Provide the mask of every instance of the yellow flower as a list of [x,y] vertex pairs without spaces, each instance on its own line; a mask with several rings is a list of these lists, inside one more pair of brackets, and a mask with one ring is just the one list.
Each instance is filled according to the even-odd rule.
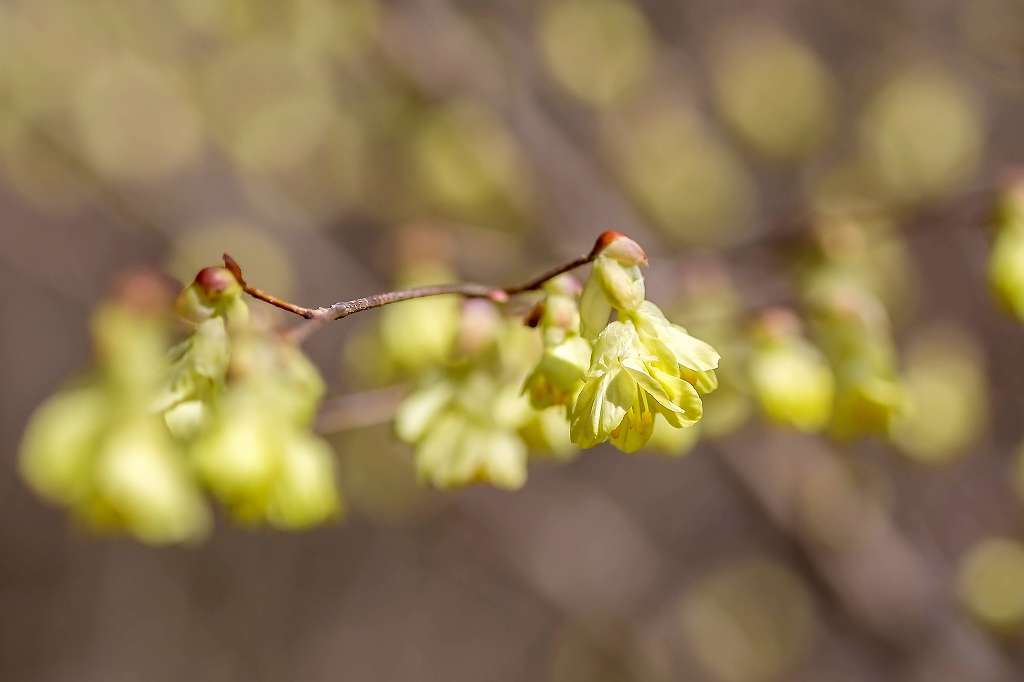
[[537,366],[527,379],[524,388],[529,395],[533,406],[538,410],[557,405],[566,405],[574,398],[582,384],[584,376],[590,365],[591,353],[590,343],[578,336],[571,336],[562,342],[545,349]]
[[659,358],[644,345],[632,321],[618,321],[610,323],[596,340],[592,362],[583,387],[572,408],[570,416],[570,431],[573,442],[582,447],[590,447],[610,439],[616,447],[630,453],[644,446],[653,432],[655,414],[661,414],[672,427],[681,428],[695,424],[702,416],[702,403],[697,390],[677,374],[658,365]]
[[835,391],[835,382],[832,372],[821,353],[805,339],[798,336],[760,345],[752,354],[750,368],[752,387],[766,417],[771,420],[803,431],[816,432],[823,428],[831,416]]
[[669,321],[659,307],[646,300],[632,316],[642,343],[655,354],[662,369],[672,373],[676,373],[703,394],[710,393],[718,387],[718,381],[715,371],[719,365],[720,355],[711,345],[689,334],[684,328]]

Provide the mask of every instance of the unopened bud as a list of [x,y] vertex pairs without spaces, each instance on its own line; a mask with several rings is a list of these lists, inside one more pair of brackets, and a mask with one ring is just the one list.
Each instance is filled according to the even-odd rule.
[[474,354],[482,350],[492,343],[496,337],[501,320],[500,315],[493,305],[483,300],[468,300],[464,305],[459,323],[459,330],[457,340],[457,344],[460,351],[466,354]]
[[320,524],[341,514],[341,503],[335,480],[334,463],[334,454],[326,441],[305,433],[298,433],[288,437],[285,443],[277,479],[270,494],[267,511],[268,520],[277,527],[288,529],[300,529]]
[[175,310],[182,317],[197,324],[219,314],[222,315],[237,308],[243,288],[235,274],[229,268],[213,266],[200,270],[192,283],[181,291],[175,303]]
[[750,362],[750,372],[752,387],[764,414],[769,420],[809,432],[819,431],[827,423],[832,413],[835,388],[834,377],[823,356],[816,348],[800,336],[793,336],[774,345],[762,347],[755,351]]
[[195,276],[194,283],[202,295],[214,300],[222,298],[236,296],[241,293],[242,288],[233,272],[225,267],[212,266],[204,268]]
[[628,311],[636,310],[643,302],[645,298],[645,285],[639,267],[627,265],[620,261],[601,255],[594,264],[594,273],[600,281],[603,289],[609,300],[615,308]]
[[170,306],[174,299],[174,292],[176,288],[172,279],[155,270],[139,270],[121,274],[114,282],[111,293],[111,300],[120,306],[142,315],[160,316],[169,312]]
[[639,244],[622,233],[615,231],[605,231],[599,237],[595,244],[593,254],[611,258],[627,266],[647,265],[647,257],[645,252]]
[[572,297],[576,297],[580,295],[582,291],[582,285],[577,278],[569,274],[562,274],[548,281],[544,286],[544,290],[550,294],[554,294]]
[[581,321],[581,333],[585,338],[593,340],[607,324],[612,311],[612,305],[604,291],[603,287],[596,276],[592,274],[584,288],[580,301]]
[[802,330],[802,323],[796,314],[791,309],[780,307],[772,307],[762,312],[754,322],[752,326],[752,333],[756,340],[766,342],[777,342],[800,335]]
[[555,328],[567,332],[578,332],[580,320],[579,306],[574,299],[563,296],[550,296],[545,305],[542,323],[545,328]]

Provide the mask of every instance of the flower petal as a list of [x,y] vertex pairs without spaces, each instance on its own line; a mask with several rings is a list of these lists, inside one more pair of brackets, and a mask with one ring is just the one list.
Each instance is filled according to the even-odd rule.
[[419,440],[431,423],[452,397],[452,387],[446,383],[440,383],[415,393],[402,402],[395,419],[396,432],[400,439],[410,443]]
[[581,326],[581,333],[584,338],[593,340],[607,326],[612,310],[612,304],[608,299],[597,277],[592,274],[588,279],[581,296],[580,304]]

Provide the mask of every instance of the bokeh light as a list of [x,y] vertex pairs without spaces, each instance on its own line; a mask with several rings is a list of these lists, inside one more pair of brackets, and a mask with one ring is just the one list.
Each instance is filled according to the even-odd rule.
[[937,64],[922,64],[903,68],[892,74],[868,104],[861,120],[860,138],[865,162],[882,189],[896,202],[910,203],[935,197],[961,186],[973,176],[984,144],[983,119],[974,95],[963,82]]
[[826,68],[809,47],[774,26],[739,24],[728,29],[713,41],[711,65],[716,102],[724,118],[747,143],[764,155],[779,159],[794,159],[802,157],[820,147],[835,126],[835,86]]
[[779,563],[765,559],[750,559],[722,567],[694,587],[684,603],[682,615],[683,629],[689,645],[702,665],[722,682],[758,682],[779,679],[798,670],[811,645],[817,628],[816,610],[811,594],[799,578]]
[[545,5],[540,21],[539,38],[546,64],[557,82],[572,94],[595,106],[606,107],[621,101],[637,89],[649,72],[653,58],[653,39],[645,18],[629,0],[559,0]]
[[714,245],[727,243],[745,229],[753,209],[754,187],[740,160],[707,126],[696,111],[680,102],[657,99],[638,103],[626,111],[611,118],[604,130],[606,145],[625,183],[640,205],[669,236],[686,244]]
[[961,561],[959,577],[959,595],[965,606],[981,624],[1004,632],[1019,628],[1024,622],[1024,545],[1011,538],[990,538],[979,543],[970,549]]
[[202,148],[201,123],[198,113],[179,75],[168,69],[136,60],[123,58],[100,63],[81,82],[75,97],[75,119],[86,157],[92,166],[111,179],[123,182],[157,180],[180,171],[197,157]]

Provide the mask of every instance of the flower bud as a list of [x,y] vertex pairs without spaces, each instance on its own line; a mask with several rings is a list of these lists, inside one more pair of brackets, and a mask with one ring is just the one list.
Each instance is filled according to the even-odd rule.
[[210,411],[207,405],[202,400],[186,400],[170,408],[164,412],[163,417],[166,425],[173,436],[181,440],[188,440],[198,435],[209,421]]
[[501,317],[494,305],[484,300],[467,300],[463,306],[458,325],[457,347],[461,354],[472,355],[481,351],[491,345],[498,334],[502,322]]
[[[459,301],[453,296],[423,298],[385,307],[380,312],[380,326],[381,344],[386,357],[399,371],[415,374],[443,362],[451,355],[455,341],[460,331],[461,309]],[[455,274],[448,269],[437,265],[422,264],[403,273],[397,282],[401,286],[417,286],[452,280]]]
[[552,332],[562,339],[567,333],[578,333],[580,325],[580,313],[577,301],[573,298],[562,295],[550,295],[544,303],[543,312],[540,323],[545,333]]
[[169,313],[177,288],[173,279],[159,272],[151,270],[138,270],[124,273],[118,276],[114,282],[110,295],[110,300],[123,308],[128,309],[139,315],[149,315],[155,317],[161,317]]
[[135,398],[150,391],[162,381],[166,368],[166,354],[169,345],[168,330],[165,320],[147,315],[139,315],[135,310],[116,304],[104,304],[96,310],[92,318],[92,333],[97,354],[104,374],[127,399],[126,404],[129,408],[136,404]]
[[475,427],[469,427],[464,434],[453,462],[450,481],[460,484],[485,483],[509,490],[521,488],[527,478],[527,452],[525,444],[513,433],[499,429]]
[[582,384],[583,378],[590,365],[591,349],[589,342],[582,338],[574,336],[557,345],[545,349],[537,366],[525,382],[524,391],[528,393],[534,409],[542,409],[557,405],[567,405],[575,396]]
[[771,420],[804,431],[813,432],[822,429],[831,416],[835,391],[834,377],[824,358],[816,348],[800,337],[791,337],[780,341],[760,343],[751,357],[750,374],[754,392],[766,417]]
[[241,298],[244,289],[232,271],[224,267],[208,267],[199,271],[192,283],[181,291],[175,303],[175,310],[182,317],[196,324],[218,315],[228,317],[231,323],[241,322],[243,317],[247,319],[248,310]]
[[544,291],[549,294],[565,296],[574,298],[579,296],[582,291],[582,286],[578,279],[570,274],[566,273],[558,276],[547,281],[544,285]]
[[592,275],[598,278],[608,299],[615,308],[626,311],[633,311],[639,308],[645,298],[645,287],[643,277],[639,267],[635,265],[626,265],[619,261],[609,257],[601,256],[594,262],[594,271]]
[[519,430],[519,434],[530,449],[542,456],[550,457],[559,460],[567,460],[577,453],[578,449],[572,444],[565,410],[560,407],[552,407],[547,409],[535,410],[528,421]]
[[92,461],[109,414],[104,391],[96,386],[62,391],[40,406],[32,416],[22,441],[20,453],[20,469],[25,479],[38,493],[52,500],[70,504],[83,497],[90,486]]
[[193,283],[195,284],[199,293],[210,301],[217,301],[237,297],[242,293],[242,287],[233,273],[225,267],[214,267],[205,267],[197,273]]
[[626,267],[647,265],[647,255],[638,243],[618,231],[606,231],[600,235],[595,245],[595,252],[601,256],[613,259]]
[[326,389],[319,371],[298,346],[287,342],[272,334],[254,332],[233,337],[232,341],[230,373],[236,382],[245,382],[244,392],[257,398],[262,406],[289,423],[303,425],[311,422]]
[[218,318],[214,318],[201,323],[196,329],[191,340],[190,359],[195,372],[202,377],[215,381],[223,381],[228,369],[230,354],[230,345],[224,321]]
[[408,443],[414,443],[421,439],[452,399],[453,395],[453,388],[449,382],[434,382],[415,392],[404,400],[399,407],[395,419],[395,425],[396,433],[400,439]]
[[751,332],[755,342],[767,344],[780,343],[788,339],[801,336],[802,330],[802,325],[800,320],[794,312],[787,308],[775,307],[763,311],[752,325]]
[[236,405],[220,418],[216,427],[197,443],[193,451],[194,462],[201,478],[220,500],[232,508],[239,517],[248,520],[257,520],[262,518],[268,496],[276,476],[281,455],[280,432],[282,426],[272,416],[250,405]]
[[216,311],[205,299],[200,293],[199,288],[194,285],[190,285],[181,290],[175,302],[175,312],[184,319],[196,323],[201,322],[214,316]]
[[158,421],[146,419],[120,426],[106,441],[97,465],[96,478],[97,492],[111,507],[123,523],[141,540],[156,544],[185,541],[199,538],[207,531],[209,524],[208,513],[198,492],[184,469],[182,459],[169,440]]
[[830,430],[832,436],[839,439],[847,439],[866,434],[888,434],[896,418],[900,416],[904,407],[905,399],[903,388],[895,379],[877,374],[864,375],[848,370],[849,377],[840,373],[835,404],[834,415]]
[[594,340],[607,325],[612,311],[612,304],[597,277],[592,274],[588,279],[582,293],[580,303],[581,325],[581,334],[588,340]]
[[281,528],[294,529],[308,528],[339,516],[341,512],[341,503],[335,479],[334,453],[326,441],[305,433],[297,433],[288,437],[285,443],[279,472],[268,502],[267,517],[272,524]]
[[452,470],[453,464],[469,420],[463,415],[451,410],[443,414],[429,427],[416,447],[415,460],[418,481],[428,483],[439,488],[447,488],[465,484],[465,481],[457,480]]

